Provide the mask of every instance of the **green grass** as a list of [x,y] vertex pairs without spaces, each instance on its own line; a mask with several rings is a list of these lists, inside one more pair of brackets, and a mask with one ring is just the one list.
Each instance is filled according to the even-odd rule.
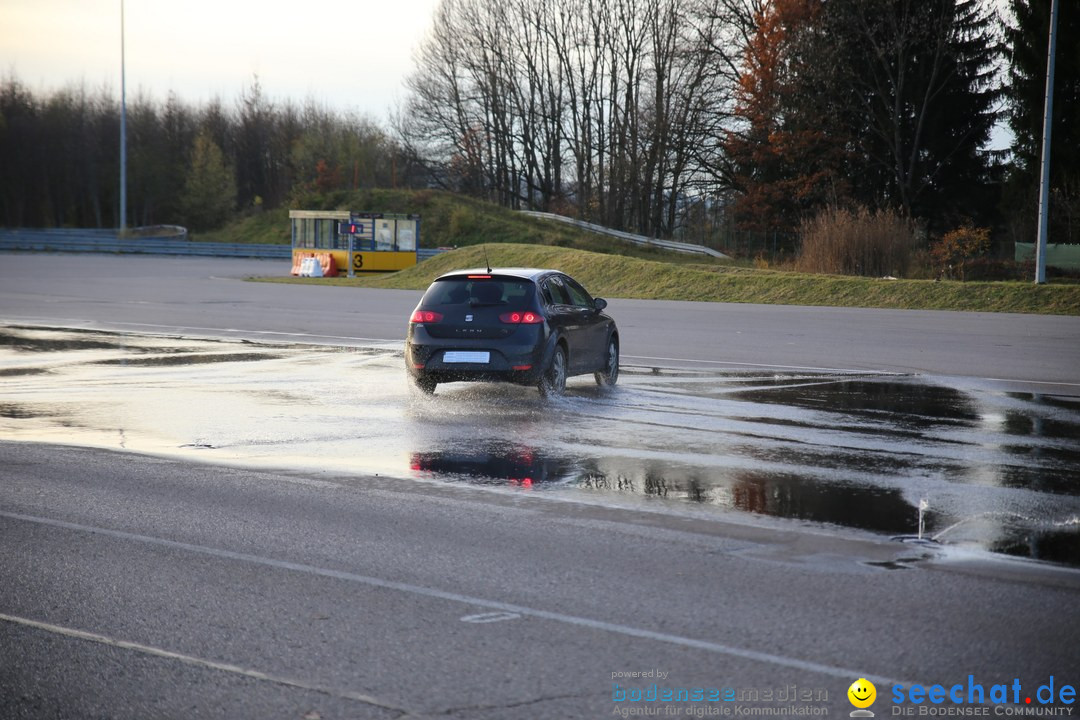
[[218,230],[190,234],[191,240],[201,242],[242,243],[255,244],[282,244],[289,245],[291,241],[291,228],[286,207],[273,210],[262,211],[242,216]]
[[920,280],[884,280],[856,277],[800,274],[792,272],[695,263],[673,263],[552,246],[509,243],[467,247],[444,254],[395,274],[352,278],[255,278],[265,281],[421,290],[436,276],[452,270],[485,266],[485,250],[492,266],[555,267],[579,279],[595,295],[606,297],[746,303],[945,310],[1080,315],[1080,285],[1070,283],[1037,285],[1025,282],[968,282]]

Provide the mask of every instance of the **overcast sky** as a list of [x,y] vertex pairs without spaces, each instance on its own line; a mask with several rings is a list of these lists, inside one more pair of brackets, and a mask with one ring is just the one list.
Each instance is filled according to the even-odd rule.
[[[257,73],[264,92],[274,100],[292,99],[299,104],[310,96],[338,110],[358,110],[383,121],[393,103],[404,99],[403,80],[412,68],[412,53],[428,31],[437,0],[306,0],[296,2],[233,0],[124,0],[127,92],[129,102],[140,90],[163,102],[171,89],[190,104],[202,104],[217,96],[231,104]],[[90,88],[109,87],[118,100],[120,94],[121,0],[0,0],[0,75],[13,75],[35,91],[51,91],[83,80]]]

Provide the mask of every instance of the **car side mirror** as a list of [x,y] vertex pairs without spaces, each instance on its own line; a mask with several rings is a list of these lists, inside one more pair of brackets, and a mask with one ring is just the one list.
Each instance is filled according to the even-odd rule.
[[601,311],[605,309],[608,305],[607,301],[602,298],[594,298],[594,306],[596,310]]

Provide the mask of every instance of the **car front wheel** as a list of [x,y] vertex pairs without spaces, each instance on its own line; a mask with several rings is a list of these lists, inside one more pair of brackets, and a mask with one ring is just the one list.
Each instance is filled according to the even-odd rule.
[[603,368],[594,374],[597,384],[603,387],[607,387],[614,386],[617,382],[619,371],[619,352],[618,343],[614,337],[609,340],[607,351]]
[[550,363],[541,377],[538,385],[541,395],[545,397],[558,396],[564,394],[567,375],[567,359],[566,352],[562,345],[557,345],[554,351]]

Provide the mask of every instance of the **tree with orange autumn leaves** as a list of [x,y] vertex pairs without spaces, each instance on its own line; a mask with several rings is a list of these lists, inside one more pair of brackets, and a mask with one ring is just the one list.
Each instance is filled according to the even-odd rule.
[[728,180],[739,194],[734,205],[735,219],[741,229],[762,232],[793,233],[806,213],[817,209],[834,198],[846,194],[847,180],[842,176],[843,148],[828,132],[823,119],[829,108],[819,107],[806,93],[805,81],[798,68],[805,62],[803,32],[812,25],[821,5],[813,0],[773,0],[761,3],[754,13],[755,32],[748,38],[736,90],[735,116],[740,124],[727,131],[723,145],[728,158]]
[[734,207],[736,224],[742,230],[789,231],[827,205],[846,204],[891,210],[924,221],[931,232],[942,232],[963,218],[991,215],[996,172],[992,153],[986,151],[1001,95],[995,74],[1001,50],[994,37],[994,16],[982,0],[754,0],[736,84],[736,124],[726,133],[724,147],[728,157],[727,181],[738,194]]

